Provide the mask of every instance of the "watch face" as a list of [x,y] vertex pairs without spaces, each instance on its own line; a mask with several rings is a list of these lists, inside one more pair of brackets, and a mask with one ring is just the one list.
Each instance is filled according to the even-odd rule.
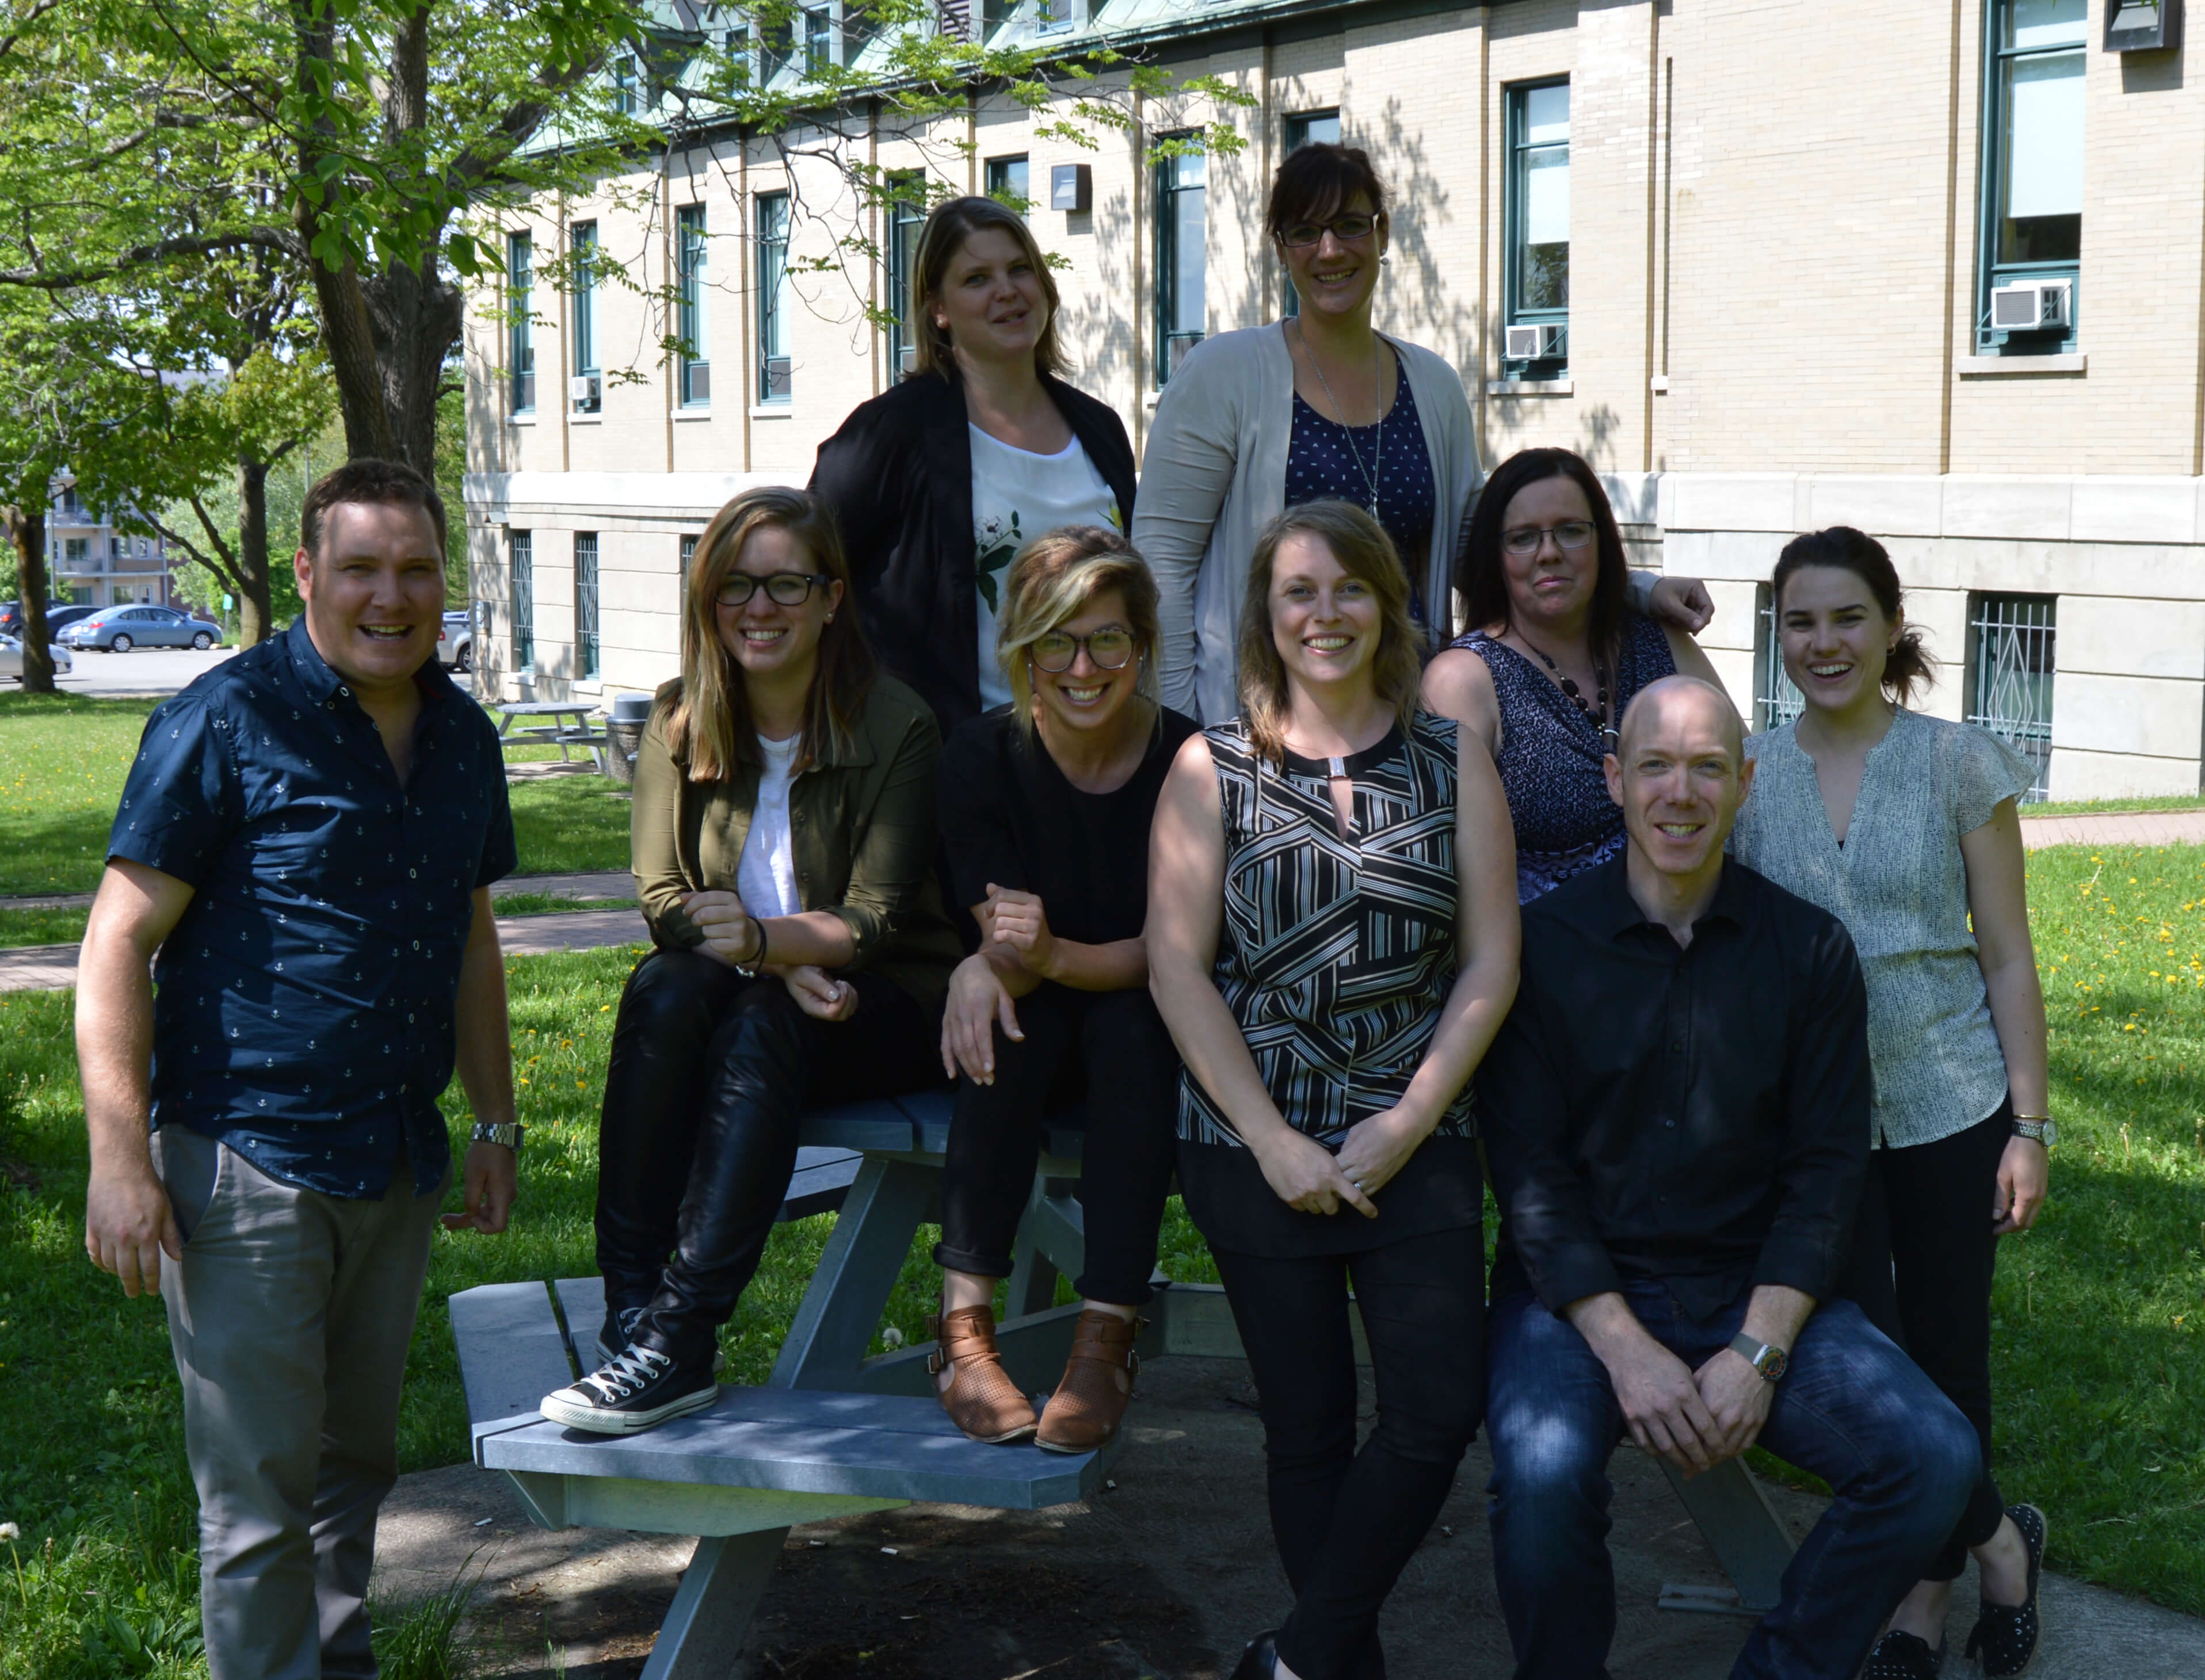
[[1781,1379],[1788,1368],[1788,1355],[1784,1350],[1770,1346],[1765,1348],[1761,1359],[1756,1362],[1756,1367],[1765,1380],[1773,1382]]

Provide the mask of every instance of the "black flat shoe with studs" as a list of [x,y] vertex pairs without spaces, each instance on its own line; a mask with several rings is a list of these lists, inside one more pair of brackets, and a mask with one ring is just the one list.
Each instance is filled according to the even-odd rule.
[[1977,1659],[1985,1680],[2006,1680],[2024,1674],[2033,1663],[2041,1634],[2038,1595],[2042,1562],[2049,1529],[2042,1512],[2030,1504],[2009,1505],[2005,1515],[2016,1524],[2027,1549],[2029,1558],[2027,1597],[2022,1605],[2010,1607],[1982,1600],[1977,1622],[1966,1643],[1964,1653]]
[[1941,1646],[1933,1649],[1920,1636],[1893,1630],[1882,1635],[1862,1672],[1861,1680],[1933,1680],[1940,1673],[1946,1656],[1946,1647]]
[[1276,1674],[1278,1659],[1275,1644],[1276,1630],[1260,1634],[1246,1644],[1242,1656],[1229,1680],[1270,1680]]

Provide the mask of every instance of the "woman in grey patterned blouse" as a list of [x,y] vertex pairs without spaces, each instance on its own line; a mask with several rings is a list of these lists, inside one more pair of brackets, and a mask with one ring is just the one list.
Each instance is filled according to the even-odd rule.
[[[1806,700],[1798,721],[1749,741],[1755,777],[1732,841],[1740,862],[1841,917],[1854,938],[1867,981],[1875,1183],[1888,1207],[1888,1247],[1856,1256],[1856,1270],[1896,1288],[1898,1320],[1911,1356],[1976,1426],[1986,1465],[1974,1499],[1936,1565],[1901,1605],[1864,1671],[1864,1680],[1929,1680],[1940,1667],[1950,1590],[1970,1550],[1981,1564],[1982,1608],[1966,1648],[1989,1677],[2019,1674],[2037,1641],[2036,1585],[2046,1524],[2033,1505],[2006,1506],[1991,1475],[1990,1291],[1998,1237],[2032,1224],[2048,1188],[2046,1016],[2027,920],[2024,856],[2015,804],[2034,779],[2021,755],[1988,731],[1908,710],[1905,702],[1931,675],[1918,632],[1905,627],[1899,579],[1883,547],[1857,530],[1840,526],[1794,539],[1780,555],[1772,584],[1784,665]],[[1882,1221],[1863,1220],[1863,1241],[1875,1241]]]
[[[1147,947],[1152,993],[1184,1059],[1178,1166],[1187,1208],[1209,1243],[1249,1358],[1264,1422],[1272,1527],[1295,1604],[1284,1626],[1250,1642],[1233,1680],[1321,1680],[1384,1673],[1376,1635],[1379,1606],[1438,1513],[1483,1411],[1483,1202],[1468,1081],[1505,1016],[1517,985],[1519,933],[1507,808],[1491,758],[1466,730],[1417,707],[1419,671],[1406,575],[1386,531],[1361,507],[1324,500],[1287,510],[1256,543],[1238,638],[1240,717],[1186,739],[1165,783],[1152,828]],[[1351,1279],[1368,1337],[1378,1396],[1378,1422],[1357,1451],[1357,1385],[1347,1308]]]

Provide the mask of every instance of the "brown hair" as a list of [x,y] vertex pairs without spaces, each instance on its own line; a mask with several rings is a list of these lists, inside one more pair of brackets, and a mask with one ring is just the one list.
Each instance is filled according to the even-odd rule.
[[1048,318],[1035,347],[1036,370],[1042,375],[1061,377],[1069,368],[1057,331],[1061,309],[1061,296],[1045,258],[1024,218],[1004,204],[987,197],[966,196],[947,200],[933,208],[920,231],[912,271],[909,323],[915,351],[915,371],[955,378],[956,369],[950,335],[934,321],[930,306],[942,290],[951,263],[972,234],[987,229],[1000,230],[1016,240],[1035,275],[1046,300]]
[[1391,538],[1376,519],[1358,505],[1340,501],[1316,501],[1289,508],[1272,520],[1259,535],[1251,558],[1238,632],[1239,689],[1242,728],[1260,757],[1281,764],[1289,703],[1288,678],[1275,644],[1269,600],[1277,551],[1287,537],[1310,535],[1323,541],[1346,574],[1370,584],[1380,603],[1379,642],[1371,669],[1375,691],[1407,727],[1417,708],[1422,673],[1418,634],[1410,613],[1409,580]]
[[801,770],[817,762],[823,741],[845,746],[853,738],[876,668],[851,599],[849,569],[832,515],[823,499],[810,492],[781,486],[746,490],[722,508],[697,541],[684,601],[681,627],[682,680],[661,690],[658,703],[668,709],[666,731],[670,751],[692,781],[728,781],[737,767],[762,765],[741,668],[718,634],[716,594],[752,533],[765,526],[784,530],[806,549],[814,569],[844,585],[843,604],[823,630],[795,769]]
[[1013,713],[1023,731],[1031,734],[1033,706],[1029,650],[1036,641],[1079,614],[1097,597],[1114,590],[1120,594],[1141,667],[1135,686],[1138,696],[1157,706],[1161,702],[1154,654],[1159,638],[1159,592],[1147,564],[1122,534],[1106,526],[1064,526],[1036,536],[1019,551],[1005,576],[998,626],[997,657],[1013,694]]
[[[1902,622],[1904,595],[1895,567],[1882,544],[1856,528],[1840,525],[1794,537],[1781,551],[1772,578],[1771,592],[1776,616],[1780,626],[1785,587],[1793,574],[1807,566],[1828,567],[1851,571],[1866,585],[1889,624]],[[1899,705],[1910,704],[1917,690],[1934,686],[1935,677],[1921,629],[1908,627],[1887,651],[1881,686]]]
[[1294,149],[1275,170],[1264,212],[1264,231],[1276,241],[1286,227],[1299,223],[1327,219],[1340,213],[1359,193],[1368,199],[1373,216],[1387,214],[1388,193],[1366,152],[1360,148],[1314,141]]
[[1507,508],[1517,495],[1531,484],[1557,477],[1568,478],[1584,492],[1596,530],[1598,562],[1587,627],[1589,645],[1599,658],[1614,650],[1628,610],[1629,573],[1620,531],[1607,495],[1590,464],[1575,452],[1558,448],[1532,448],[1517,452],[1496,468],[1482,490],[1472,516],[1455,584],[1464,600],[1466,626],[1472,629],[1511,622],[1512,611],[1501,543]]
[[300,547],[317,561],[329,510],[341,504],[416,506],[426,510],[435,528],[440,556],[445,552],[448,539],[446,513],[442,499],[429,478],[405,463],[365,456],[348,461],[323,476],[308,490],[302,508]]

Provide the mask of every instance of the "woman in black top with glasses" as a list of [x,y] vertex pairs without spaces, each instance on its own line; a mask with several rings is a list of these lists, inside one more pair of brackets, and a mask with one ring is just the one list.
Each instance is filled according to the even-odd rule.
[[[959,727],[943,752],[941,823],[959,899],[977,921],[981,947],[954,971],[942,1032],[942,1062],[960,1081],[942,1191],[943,1291],[936,1387],[943,1406],[969,1436],[993,1442],[1034,1438],[1047,1450],[1088,1451],[1115,1434],[1131,1394],[1138,1309],[1145,1303],[1173,1163],[1179,1059],[1150,995],[1144,931],[1150,822],[1164,775],[1193,722],[1158,705],[1155,695],[1156,588],[1144,564],[1117,532],[1089,526],[1052,531],[1027,543],[1009,568],[1000,619],[999,657],[1014,701]],[[1085,1225],[1085,1271],[1074,1283],[1085,1301],[1066,1374],[1039,1418],[996,1358],[992,1303],[996,1283],[1011,1272],[1013,1244],[1037,1167],[1040,1120],[1075,1103],[1085,1107],[1081,1194]]]

